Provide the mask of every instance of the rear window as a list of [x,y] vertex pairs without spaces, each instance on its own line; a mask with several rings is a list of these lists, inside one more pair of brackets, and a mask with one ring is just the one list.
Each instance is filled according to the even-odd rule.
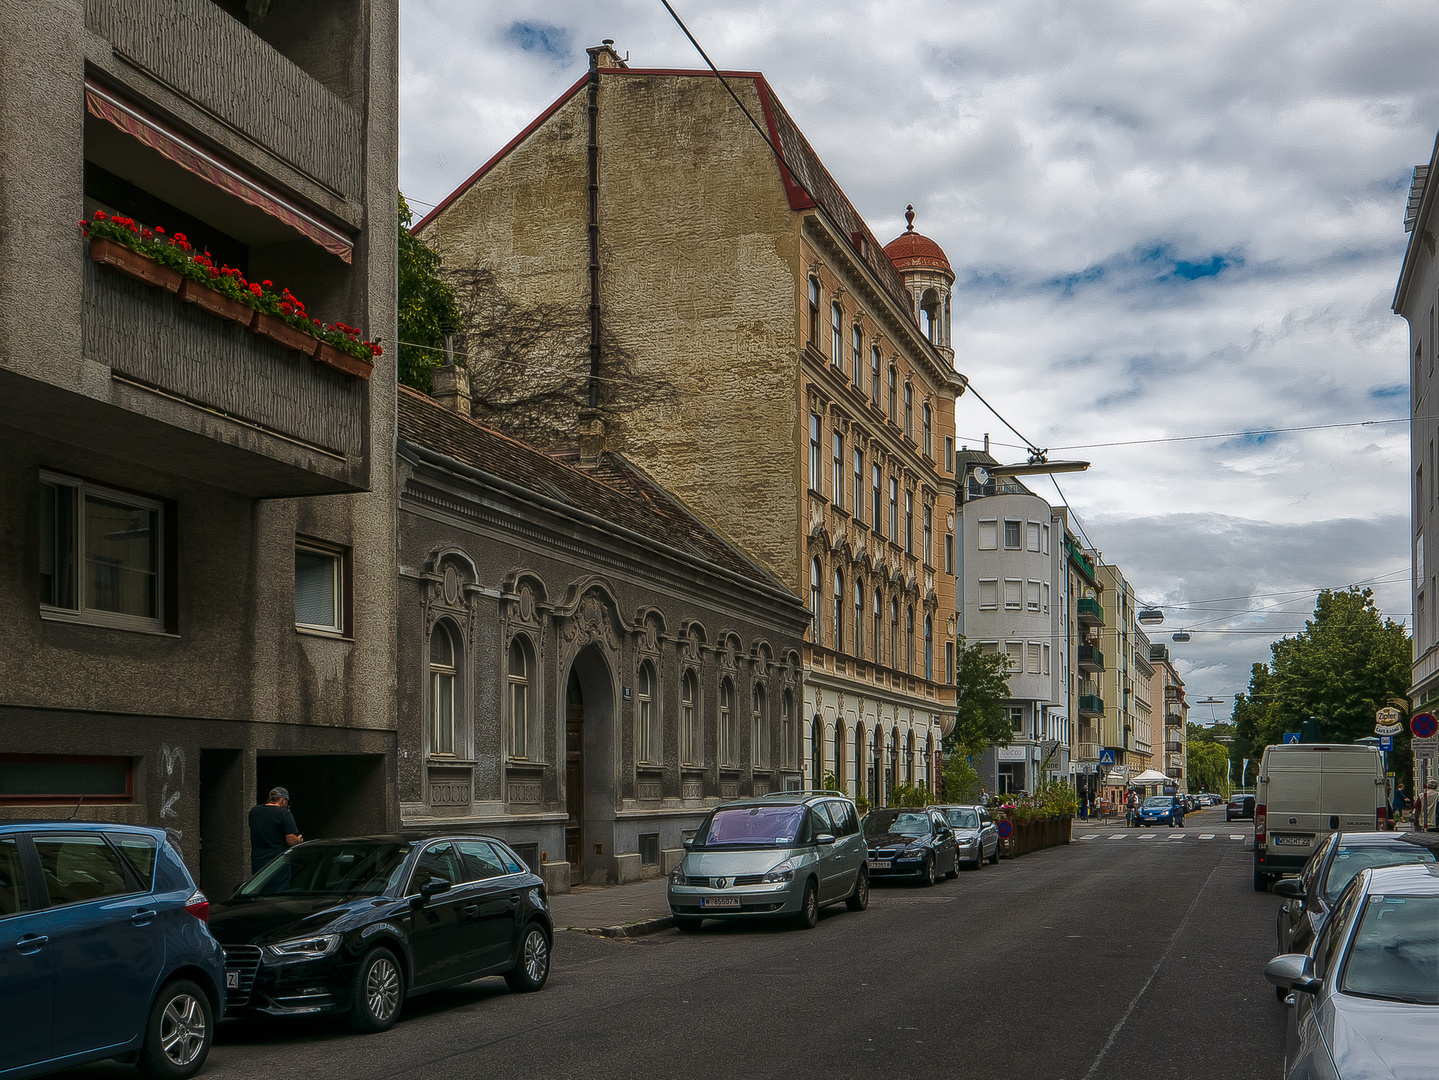
[[1335,853],[1324,888],[1324,894],[1331,903],[1341,894],[1345,886],[1361,871],[1367,868],[1397,865],[1435,862],[1434,852],[1410,843],[1392,846],[1356,845],[1351,846],[1341,845]]
[[789,805],[722,808],[714,812],[705,830],[701,846],[730,846],[753,847],[786,846],[796,842],[805,816],[805,807]]
[[147,891],[153,890],[157,847],[155,839],[149,835],[136,833],[109,833],[109,838],[118,848],[143,888]]

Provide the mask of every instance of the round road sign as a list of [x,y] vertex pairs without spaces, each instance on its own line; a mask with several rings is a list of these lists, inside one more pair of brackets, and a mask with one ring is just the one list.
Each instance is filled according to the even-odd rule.
[[1011,822],[1006,819],[998,822],[997,829],[998,833],[1001,838],[1007,838],[1013,833],[1013,826]]
[[1420,713],[1413,717],[1410,724],[1413,735],[1418,738],[1430,738],[1439,733],[1439,722],[1432,713]]

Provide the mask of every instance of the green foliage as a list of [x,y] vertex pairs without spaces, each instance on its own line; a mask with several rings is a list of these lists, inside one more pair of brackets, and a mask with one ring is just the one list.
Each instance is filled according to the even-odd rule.
[[936,800],[932,792],[924,785],[899,784],[894,786],[889,793],[889,806],[900,808],[920,808],[933,804]]
[[1063,816],[1073,816],[1077,811],[1077,798],[1074,788],[1068,783],[1061,780],[1054,779],[1040,782],[1032,798],[1035,808],[1044,816],[1058,817]]
[[460,321],[454,289],[440,277],[440,256],[410,231],[413,215],[403,195],[398,193],[398,332],[400,344],[398,348],[398,381],[424,393],[430,393],[432,371],[443,364],[443,327],[459,328]]
[[1226,784],[1229,758],[1229,748],[1211,740],[1191,738],[1188,743],[1186,758],[1186,776],[1191,791],[1206,791],[1227,794],[1223,789]]
[[979,801],[981,789],[981,778],[962,753],[947,753],[945,757],[942,776],[944,801],[948,803],[974,804]]
[[946,752],[967,757],[980,753],[992,745],[1008,746],[1012,738],[1013,732],[1004,705],[1009,697],[1009,659],[1003,654],[986,652],[978,645],[969,645],[961,635],[956,644],[956,684],[957,716],[955,725],[945,742]]

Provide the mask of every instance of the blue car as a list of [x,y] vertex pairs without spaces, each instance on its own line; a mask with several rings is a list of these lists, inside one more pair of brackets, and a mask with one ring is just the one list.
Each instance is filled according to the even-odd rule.
[[184,1080],[201,1070],[225,1004],[225,953],[207,929],[208,905],[163,830],[116,824],[72,821],[0,821],[0,1080],[14,1080],[110,1057],[137,1064],[151,1080]]
[[1133,824],[1148,827],[1161,824],[1170,827],[1184,827],[1184,803],[1181,798],[1173,796],[1149,796],[1139,807]]

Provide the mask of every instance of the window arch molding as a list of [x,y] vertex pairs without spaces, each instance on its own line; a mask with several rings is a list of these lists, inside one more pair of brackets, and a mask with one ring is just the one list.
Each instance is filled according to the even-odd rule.
[[538,743],[536,698],[538,689],[538,671],[535,648],[528,634],[518,633],[513,636],[506,650],[506,713],[507,756],[511,760],[525,761],[537,757]]
[[663,725],[660,688],[657,663],[650,656],[643,656],[636,667],[635,749],[637,761],[641,764],[655,766],[663,763]]
[[698,670],[687,665],[682,671],[680,682],[680,750],[682,766],[700,767],[704,764],[703,741],[703,714]]
[[428,726],[427,739],[430,757],[457,757],[465,745],[460,725],[463,714],[463,687],[461,675],[464,669],[465,645],[460,627],[453,618],[440,617],[431,625],[427,647],[427,706]]

